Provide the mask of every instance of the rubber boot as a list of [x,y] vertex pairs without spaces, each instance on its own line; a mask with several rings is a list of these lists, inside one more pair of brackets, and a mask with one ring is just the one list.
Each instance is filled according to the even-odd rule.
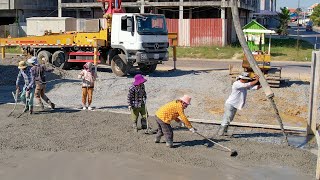
[[171,141],[167,141],[166,144],[167,147],[172,148],[173,148],[173,142]]
[[162,136],[156,136],[154,143],[155,142],[156,143],[160,143],[161,137]]
[[137,122],[134,122],[132,126],[134,131],[137,132],[138,132]]
[[49,100],[48,103],[50,105],[51,109],[55,109],[55,104],[53,103]]
[[30,106],[29,109],[29,114],[33,114],[33,106]]
[[29,106],[27,105],[26,105],[23,111],[23,112],[27,112],[29,110]]
[[147,129],[147,123],[145,118],[141,118],[141,128],[143,129]]
[[227,134],[228,128],[227,124],[226,126],[220,126],[218,134],[220,136],[226,136]]

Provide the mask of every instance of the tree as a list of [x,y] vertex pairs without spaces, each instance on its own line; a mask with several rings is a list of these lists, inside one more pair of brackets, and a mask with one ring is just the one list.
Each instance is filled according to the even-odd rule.
[[314,25],[319,26],[320,26],[320,4],[318,4],[314,9],[312,15],[311,13],[310,19],[312,20]]
[[290,19],[290,12],[287,8],[283,7],[285,8],[281,8],[280,7],[281,11],[282,12],[278,13],[280,24],[277,31],[280,35],[284,36],[288,35],[288,23]]

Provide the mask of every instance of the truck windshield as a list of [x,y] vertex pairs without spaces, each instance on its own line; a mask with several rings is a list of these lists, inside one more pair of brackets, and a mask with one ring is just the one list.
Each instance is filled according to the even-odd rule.
[[153,15],[140,15],[136,17],[137,21],[137,29],[139,34],[143,35],[147,35],[151,34],[156,35],[167,35],[168,33],[165,19],[163,16]]

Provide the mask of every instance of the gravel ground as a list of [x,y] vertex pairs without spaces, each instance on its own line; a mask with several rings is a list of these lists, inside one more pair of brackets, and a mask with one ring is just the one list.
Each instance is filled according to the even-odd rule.
[[[200,71],[187,71],[180,70],[171,72],[165,71],[159,71],[147,77],[146,88],[148,97],[147,104],[150,114],[153,115],[158,108],[169,101],[176,99],[186,94],[188,94],[193,97],[192,104],[185,112],[192,118],[214,120],[221,120],[223,113],[224,103],[231,91],[231,83],[229,75],[226,71],[210,71],[206,72]],[[284,87],[280,89],[274,89],[276,103],[277,103],[285,125],[298,126],[306,126],[308,96],[309,92],[309,85],[304,83],[291,81]],[[98,109],[110,109],[123,112],[127,112],[127,97],[128,89],[133,81],[133,77],[117,77],[111,73],[105,72],[99,72],[99,78],[96,84],[93,101],[93,105]],[[239,112],[234,120],[242,122],[273,124],[278,124],[269,103],[265,97],[264,93],[262,90],[249,92],[246,108]],[[79,71],[77,70],[68,71],[68,78],[49,83],[49,89],[48,96],[52,98],[58,105],[77,107],[81,107],[81,87],[80,82],[76,77]]]
[[[154,115],[155,111],[164,104],[170,101],[178,98],[186,94],[192,96],[192,104],[186,111],[187,115],[193,118],[197,119],[218,120],[222,119],[224,103],[231,91],[231,81],[227,71],[222,70],[208,71],[179,70],[175,71],[166,71],[163,65],[159,65],[160,70],[147,77],[146,88],[148,98],[147,103],[149,114]],[[308,100],[309,100],[309,83],[295,80],[293,79],[284,83],[282,88],[274,89],[276,103],[279,109],[284,125],[293,126],[306,126]],[[126,77],[118,77],[111,73],[109,68],[101,67],[99,71],[93,98],[93,106],[97,109],[104,109],[121,112],[128,112],[127,107],[127,97],[128,89],[133,81],[133,76],[137,72],[133,72],[132,76]],[[81,107],[81,82],[77,77],[80,70],[61,71],[57,69],[52,73],[48,74],[47,94],[58,106],[65,107]],[[242,122],[272,124],[277,124],[275,116],[267,100],[263,90],[249,92],[245,108],[236,114],[235,121]],[[0,66],[0,75],[5,78],[0,83],[1,87],[4,91],[0,92],[1,102],[13,102],[13,98],[9,95],[10,91],[14,91],[14,85],[17,69],[14,65],[18,62],[13,60],[2,62],[6,66]]]

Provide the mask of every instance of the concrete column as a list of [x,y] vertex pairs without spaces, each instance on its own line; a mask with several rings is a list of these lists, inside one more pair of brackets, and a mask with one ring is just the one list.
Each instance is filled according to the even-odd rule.
[[[80,10],[78,9],[76,9],[76,18],[80,18]],[[77,0],[76,2],[79,3],[81,3],[81,0]]]
[[226,8],[221,8],[221,12],[222,28],[222,46],[226,46],[227,42],[226,44],[227,40],[227,30],[226,15]]
[[[183,44],[184,40],[184,34],[185,30],[184,32],[183,16],[183,6],[181,5],[179,7],[179,20],[178,22],[179,26],[178,33],[180,37],[179,40],[178,45],[186,44],[184,42]],[[183,0],[179,0],[181,4],[182,3],[183,3]]]
[[316,126],[316,122],[318,117],[317,112],[319,100],[318,96],[319,90],[320,84],[319,86],[320,80],[320,52],[318,51],[313,51],[312,54],[311,72],[310,87],[309,105],[307,127],[307,134],[311,135],[311,134],[315,135],[317,133]]
[[143,15],[145,6],[145,0],[140,0],[141,5],[140,6],[140,13],[142,13]]
[[58,17],[62,17],[62,13],[61,2],[63,0],[58,0]]
[[[179,7],[179,22],[183,20],[183,7],[181,4]],[[180,0],[181,3],[183,3],[183,0]]]
[[[154,12],[152,13],[157,14],[158,14],[158,10],[157,7],[154,7]],[[155,0],[155,2],[158,2],[158,0]]]

